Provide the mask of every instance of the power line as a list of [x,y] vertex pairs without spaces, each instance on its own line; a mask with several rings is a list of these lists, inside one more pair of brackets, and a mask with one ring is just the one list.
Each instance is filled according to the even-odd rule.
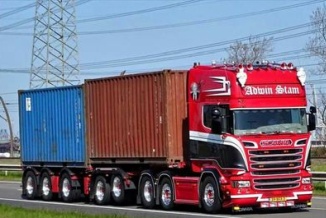
[[[108,34],[125,33],[156,30],[172,28],[177,28],[187,26],[199,25],[209,23],[237,19],[252,16],[286,10],[318,3],[325,0],[316,0],[312,1],[301,3],[285,6],[269,9],[258,11],[251,12],[235,15],[228,16],[224,17],[209,19],[195,21],[179,23],[152,26],[133,28],[122,29],[110,30],[88,31],[83,31],[79,32],[79,35],[89,35]],[[118,17],[129,16],[125,14],[137,14],[137,10],[132,12],[128,12],[114,15],[108,15],[100,17],[94,18],[90,18],[82,20],[76,21],[82,23],[87,22],[91,22],[99,20],[108,19]],[[12,33],[2,34],[5,35],[16,35],[27,36],[33,33]]]
[[[174,59],[180,59],[197,56],[205,55],[223,51],[227,49],[226,47],[222,48],[215,49],[211,49],[213,47],[221,46],[230,44],[239,41],[248,40],[251,36],[242,37],[237,39],[228,40],[216,43],[207,44],[205,45],[175,50],[154,54],[140,56],[128,58],[117,59],[109,61],[96,62],[80,64],[81,68],[85,67],[102,66],[111,67],[120,65],[121,66],[133,65],[142,63],[147,62],[145,63],[149,63],[164,61]],[[275,41],[279,41],[296,37],[302,36],[313,33],[313,31],[304,31],[306,32],[297,33],[289,35],[278,37],[272,40]],[[280,30],[272,31],[260,34],[255,35],[255,37],[264,37],[272,35],[276,33],[280,33],[285,31],[289,31],[289,29],[294,29],[293,28],[285,28]],[[191,54],[177,55],[179,54],[197,51],[198,50],[207,49],[205,48],[209,48],[210,50],[196,52]],[[172,57],[161,58],[165,56],[170,56]],[[154,60],[150,60],[148,59],[159,58]],[[127,62],[134,62],[132,63],[125,63]],[[139,60],[141,62],[135,62]],[[297,25],[300,26],[302,25]]]
[[[134,65],[145,63],[161,62],[163,61],[179,59],[205,55],[225,51],[227,47],[213,49],[201,51],[196,51],[198,50],[231,44],[237,41],[246,40],[251,36],[244,37],[211,44],[175,50],[154,54],[135,57],[119,59],[107,61],[86,63],[79,65],[84,69],[82,70],[91,69],[105,68],[112,67],[116,67]],[[298,33],[277,37],[272,40],[274,41],[279,41],[296,37],[298,37],[312,33],[314,31],[306,31]],[[274,33],[278,34],[284,32],[298,28],[304,25],[298,25],[298,26],[286,28],[256,35],[257,36],[268,36]],[[23,69],[2,69],[0,72],[15,73],[24,73],[29,72],[29,70]],[[194,52],[189,54],[181,54],[184,53],[188,53],[190,52]],[[272,57],[276,57],[276,54],[273,54]]]
[[[173,28],[178,27],[195,25],[214,22],[220,21],[224,21],[229,20],[242,18],[252,16],[264,14],[281,11],[284,10],[292,9],[309,5],[319,3],[324,1],[326,0],[312,0],[314,1],[305,2],[291,5],[274,8],[259,11],[255,11],[246,13],[227,16],[218,18],[201,20],[197,21],[187,22],[174,24],[157,26],[138,28],[133,28],[139,31],[150,30],[154,29],[158,29]],[[129,12],[113,15],[108,15],[100,17],[96,17],[92,18],[84,19],[77,21],[79,23],[92,22],[106,19],[110,19],[119,17],[132,15],[137,14],[142,11],[141,9],[141,11]],[[119,30],[122,32],[132,31],[132,29],[126,30]],[[109,32],[107,33],[111,33],[113,32]]]
[[[203,0],[188,0],[180,3],[176,3],[163,6],[150,8],[136,11],[127,12],[119,14],[113,15],[104,16],[104,17],[90,18],[78,21],[82,23],[85,22],[92,22],[94,18],[95,19],[99,20],[104,19],[110,19],[105,17],[108,17],[113,18],[128,16],[145,13],[147,13],[159,10],[163,10],[186,5],[189,4],[191,4],[196,2],[205,1]],[[0,27],[0,31],[3,31],[17,27],[30,22],[34,20],[34,17],[33,17],[2,27]],[[88,2],[92,0],[81,0],[75,4],[78,6]]]
[[15,9],[11,11],[1,14],[0,15],[0,19],[4,18],[11,15],[21,12],[30,8],[35,7],[36,3],[32,3],[27,5],[26,5]]
[[199,2],[204,0],[186,0],[188,1],[183,1],[183,2],[171,4],[158,7],[156,7],[145,9],[134,11],[127,12],[116,14],[111,15],[107,15],[99,17],[90,18],[78,20],[77,23],[82,23],[91,22],[109,19],[118,18],[129,16],[136,15],[153,12],[161,10],[164,10],[182,6]]
[[[14,23],[6,26],[0,27],[0,32],[3,31],[17,27],[22,25],[25,24],[29,23],[35,20],[35,17],[30,17],[32,18],[28,18]],[[86,3],[90,1],[93,1],[91,0],[79,0],[75,5],[76,7]],[[59,10],[54,10],[53,13],[59,12]],[[68,9],[70,8],[65,8]]]

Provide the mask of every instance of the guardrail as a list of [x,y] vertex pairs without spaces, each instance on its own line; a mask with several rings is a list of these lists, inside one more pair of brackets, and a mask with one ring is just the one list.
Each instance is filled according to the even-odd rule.
[[19,164],[0,164],[0,171],[22,171],[22,166]]
[[[312,180],[315,181],[325,181],[326,183],[326,172],[312,172]],[[326,187],[326,184],[325,185]]]
[[[22,166],[19,164],[0,164],[0,171],[22,171]],[[312,172],[312,180],[315,181],[325,181],[325,183],[326,183],[326,172]]]

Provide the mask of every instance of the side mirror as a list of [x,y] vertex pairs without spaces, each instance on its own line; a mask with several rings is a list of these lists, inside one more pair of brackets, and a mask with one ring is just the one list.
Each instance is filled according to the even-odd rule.
[[217,108],[213,108],[211,112],[212,119],[217,119],[221,117],[221,113],[219,109]]
[[212,133],[217,134],[222,134],[222,127],[221,118],[220,120],[221,116],[221,113],[219,109],[217,108],[213,108],[211,112],[212,120],[211,129]]
[[316,111],[316,107],[312,106],[310,108],[310,113],[308,115],[308,131],[312,131],[316,129],[316,119],[315,115]]
[[310,112],[311,114],[315,114],[316,112],[316,107],[312,106],[310,108]]

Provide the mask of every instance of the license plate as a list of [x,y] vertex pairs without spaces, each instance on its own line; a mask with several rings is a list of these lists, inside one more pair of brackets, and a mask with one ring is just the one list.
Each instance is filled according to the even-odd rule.
[[271,199],[270,197],[270,202],[282,202],[286,201],[286,197],[272,197]]

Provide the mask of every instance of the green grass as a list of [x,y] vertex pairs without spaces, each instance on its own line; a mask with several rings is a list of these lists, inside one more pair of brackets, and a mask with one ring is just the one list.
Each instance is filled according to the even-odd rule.
[[313,182],[314,187],[313,194],[315,195],[322,196],[326,196],[325,183],[326,182]]
[[22,172],[4,171],[0,171],[0,181],[21,181],[22,177]]
[[312,171],[315,171],[326,172],[326,159],[312,159],[312,166],[311,164]]
[[127,216],[117,215],[91,215],[82,213],[74,212],[57,212],[48,210],[44,210],[26,209],[19,207],[14,207],[0,204],[0,218],[15,218],[19,217],[30,218],[127,218]]

